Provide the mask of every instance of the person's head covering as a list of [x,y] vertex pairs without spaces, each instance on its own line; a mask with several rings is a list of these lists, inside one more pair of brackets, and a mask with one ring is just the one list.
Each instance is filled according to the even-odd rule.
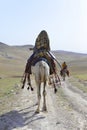
[[50,44],[48,35],[46,31],[44,30],[42,30],[39,34],[37,38],[36,37],[35,46],[35,50],[39,49],[43,49],[41,48],[48,50],[50,50],[50,45],[48,44]]

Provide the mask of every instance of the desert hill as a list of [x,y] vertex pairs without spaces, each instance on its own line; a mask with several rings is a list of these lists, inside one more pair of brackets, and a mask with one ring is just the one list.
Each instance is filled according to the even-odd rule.
[[[33,52],[28,49],[34,46],[33,45],[29,45],[17,46],[10,46],[4,43],[0,42],[0,77],[4,76],[15,75],[19,75],[23,73],[25,65],[29,56],[32,54],[32,53]],[[60,64],[64,61],[66,61],[69,67],[72,72],[79,70],[79,71],[83,72],[87,70],[87,54],[76,53],[72,52],[63,51],[59,50],[54,50],[56,51],[52,51],[52,52],[55,56]]]

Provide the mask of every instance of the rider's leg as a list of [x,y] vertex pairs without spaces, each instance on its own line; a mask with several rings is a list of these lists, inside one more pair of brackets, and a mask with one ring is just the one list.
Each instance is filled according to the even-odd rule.
[[28,61],[26,64],[25,70],[23,75],[22,82],[23,86],[22,84],[22,88],[24,88],[26,80],[27,78],[28,80],[28,84],[30,80],[30,78],[31,66],[29,60]]
[[23,75],[22,84],[22,88],[21,86],[22,90],[24,88],[27,76],[27,74],[25,74]]
[[67,70],[67,75],[69,78],[69,70]]

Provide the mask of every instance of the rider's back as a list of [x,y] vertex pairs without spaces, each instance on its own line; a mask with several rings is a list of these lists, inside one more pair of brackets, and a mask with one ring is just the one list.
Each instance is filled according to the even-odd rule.
[[39,50],[44,49],[48,51],[50,51],[50,48],[48,35],[46,31],[44,30],[42,31],[41,32],[38,36],[35,43],[34,52],[35,52]]

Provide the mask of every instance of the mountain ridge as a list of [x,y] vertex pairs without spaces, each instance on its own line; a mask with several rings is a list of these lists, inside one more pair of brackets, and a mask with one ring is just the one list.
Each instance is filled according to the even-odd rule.
[[[35,46],[31,44],[21,45],[9,45],[2,42],[0,42],[0,49],[2,47],[6,48],[4,47],[8,47],[11,48],[9,47],[13,48],[15,47],[18,48],[27,48],[25,49],[33,48]],[[67,53],[71,54],[82,55],[87,55],[86,53],[75,52],[71,51],[59,50],[50,50],[53,52],[58,53],[62,53],[67,54]]]
[[[6,44],[0,42],[0,70],[1,74],[0,74],[1,76],[0,77],[3,77],[3,75],[12,75],[10,74],[19,75],[22,73],[23,73],[26,63],[29,57],[32,55],[33,51],[30,51],[29,47],[30,48],[34,46],[32,45],[25,45],[19,46],[19,45],[14,46],[10,46]],[[65,60],[68,65],[71,72],[77,72],[77,70],[82,71],[80,72],[85,72],[86,69],[87,71],[87,54],[83,54],[79,53],[70,52],[62,50],[53,50],[55,51],[51,51],[54,55],[59,63],[62,64]]]

